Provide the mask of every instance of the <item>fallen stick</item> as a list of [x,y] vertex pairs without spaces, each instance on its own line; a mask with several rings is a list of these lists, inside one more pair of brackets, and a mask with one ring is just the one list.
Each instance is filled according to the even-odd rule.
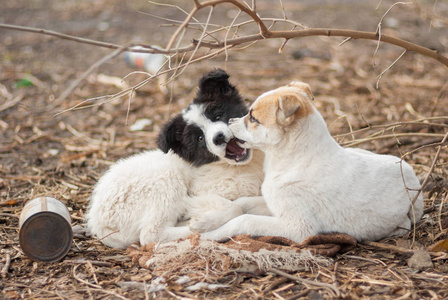
[[1,277],[4,278],[6,277],[10,267],[11,262],[11,258],[10,254],[6,254],[6,261],[4,266],[1,271]]
[[387,244],[377,242],[367,241],[362,241],[361,244],[378,248],[385,250],[388,250],[400,253],[401,254],[413,254],[414,252],[414,250]]
[[15,199],[17,200],[12,200],[0,201],[0,207],[3,206],[11,206],[16,205],[23,202],[25,200],[19,200]]
[[331,284],[324,283],[315,281],[294,276],[280,270],[273,268],[271,268],[267,271],[276,274],[301,283],[310,285],[327,289],[334,293],[336,297],[339,297],[341,294],[339,289],[335,286]]
[[94,265],[104,267],[112,267],[113,265],[112,263],[108,262],[101,261],[97,261],[79,260],[64,260],[64,263],[84,264],[88,264],[89,261],[92,265]]

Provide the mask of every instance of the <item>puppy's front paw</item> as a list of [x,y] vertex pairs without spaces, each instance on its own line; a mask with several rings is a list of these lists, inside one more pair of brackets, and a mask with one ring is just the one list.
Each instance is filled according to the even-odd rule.
[[220,227],[226,223],[230,220],[242,214],[243,212],[240,206],[236,205],[232,205],[232,206],[225,210],[220,210],[208,211],[204,213],[197,216],[192,217],[190,221],[188,226],[191,231],[202,233],[214,230]]
[[217,228],[223,224],[216,224],[216,220],[214,220],[210,217],[211,213],[206,213],[199,216],[192,217],[190,221],[189,222],[188,226],[191,231],[196,232],[202,233],[205,232],[210,231]]

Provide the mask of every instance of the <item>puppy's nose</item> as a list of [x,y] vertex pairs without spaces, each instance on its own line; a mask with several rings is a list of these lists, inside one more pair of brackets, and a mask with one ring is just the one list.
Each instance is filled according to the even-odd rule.
[[229,119],[228,123],[229,125],[236,122],[238,120],[236,118],[232,118],[230,119]]
[[224,143],[225,143],[225,136],[223,132],[220,132],[216,134],[213,139],[213,143],[216,145],[220,145]]

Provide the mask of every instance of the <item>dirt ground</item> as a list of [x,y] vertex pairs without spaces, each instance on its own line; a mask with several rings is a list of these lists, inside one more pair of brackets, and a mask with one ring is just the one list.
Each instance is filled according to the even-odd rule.
[[[342,44],[343,38],[312,37],[290,40],[279,55],[282,40],[264,40],[244,49],[191,65],[164,91],[154,81],[136,92],[132,98],[125,97],[99,106],[102,99],[91,100],[83,109],[60,113],[86,100],[116,93],[123,88],[113,78],[122,78],[134,70],[126,66],[122,55],[96,68],[65,100],[59,97],[81,74],[112,50],[38,34],[0,29],[0,299],[79,299],[222,298],[311,299],[344,298],[444,299],[448,297],[448,256],[441,253],[446,247],[430,253],[429,267],[410,263],[411,249],[426,249],[447,238],[447,153],[445,144],[440,152],[424,195],[426,214],[409,235],[381,241],[377,244],[360,244],[348,253],[336,256],[329,266],[321,266],[292,275],[337,286],[339,295],[326,288],[309,285],[272,273],[230,273],[219,281],[228,287],[190,292],[182,286],[168,284],[164,290],[156,292],[126,287],[121,282],[151,283],[157,276],[133,263],[125,251],[107,248],[94,238],[75,236],[71,250],[62,261],[50,264],[34,262],[25,256],[19,246],[18,218],[26,201],[41,196],[52,196],[64,202],[70,210],[74,225],[82,225],[92,187],[106,169],[118,159],[155,147],[155,141],[162,124],[189,103],[201,75],[215,67],[225,68],[244,96],[250,101],[263,92],[299,79],[309,83],[316,97],[315,105],[322,113],[332,134],[344,146],[357,146],[380,153],[402,155],[422,180],[428,175],[440,142],[448,130],[448,70],[442,63],[409,51],[378,80],[379,76],[401,55],[402,49],[385,44],[362,40],[352,40]],[[186,15],[173,7],[153,5],[147,1],[91,1],[17,0],[4,3],[0,12],[0,23],[42,28],[76,36],[123,45],[138,42],[165,46],[176,27],[160,25],[170,22],[147,15],[155,15],[170,19],[183,20]],[[309,26],[374,31],[393,1],[283,1],[288,18]],[[395,6],[383,20],[382,33],[405,39],[448,55],[448,3],[443,1],[419,1],[412,4]],[[281,18],[283,14],[278,1],[257,1],[260,16]],[[228,5],[215,10],[212,20],[228,25],[237,11]],[[138,119],[148,119],[151,123],[137,132],[130,129]],[[186,11],[192,8],[191,2],[170,0],[165,3],[181,5]],[[146,77],[132,74],[124,83],[132,84]],[[176,274],[167,275],[166,281],[174,280]]]

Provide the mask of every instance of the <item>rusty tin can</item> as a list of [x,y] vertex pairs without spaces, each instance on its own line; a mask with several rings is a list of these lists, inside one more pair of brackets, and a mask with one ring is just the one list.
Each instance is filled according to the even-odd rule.
[[27,202],[21,213],[19,221],[19,239],[20,245],[25,254],[33,260],[40,262],[51,262],[58,261],[66,255],[70,248],[72,243],[73,233],[71,226],[71,219],[70,214],[66,206],[60,201],[54,198],[48,197],[39,197]]

